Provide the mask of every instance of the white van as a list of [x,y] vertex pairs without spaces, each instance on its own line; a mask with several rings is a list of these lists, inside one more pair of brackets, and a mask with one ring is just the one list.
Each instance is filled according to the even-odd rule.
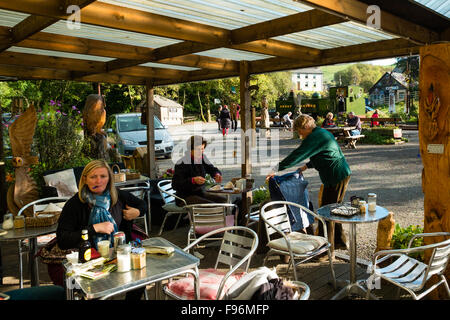
[[[132,155],[136,148],[147,146],[147,126],[141,123],[141,113],[124,113],[120,114],[115,114],[110,116],[106,124],[109,142],[115,145],[121,155]],[[155,156],[160,157],[171,158],[174,145],[173,140],[166,128],[155,115],[154,119],[155,137]]]

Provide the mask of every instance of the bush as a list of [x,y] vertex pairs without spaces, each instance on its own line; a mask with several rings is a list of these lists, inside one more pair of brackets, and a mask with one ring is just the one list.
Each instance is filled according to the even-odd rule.
[[[423,228],[417,225],[411,225],[405,228],[400,227],[400,225],[396,223],[393,236],[391,241],[391,245],[393,249],[404,249],[408,248],[409,242],[414,235],[421,233],[423,233]],[[418,247],[424,245],[423,238],[416,238],[412,243],[411,247]],[[409,255],[418,260],[423,261],[424,256],[424,252],[416,252]]]
[[363,130],[362,134],[366,136],[359,141],[362,143],[367,144],[384,145],[395,144],[396,141],[401,140],[407,142],[409,142],[407,138],[402,137],[399,139],[395,139],[392,137],[387,136],[382,134],[376,130],[371,129],[373,130]]
[[39,155],[39,163],[32,168],[31,174],[39,186],[44,185],[43,174],[47,171],[65,169],[85,165],[93,159],[86,155],[90,154],[89,141],[84,139],[82,128],[82,119],[80,114],[67,115],[57,111],[38,114],[38,121],[35,132],[34,139],[34,151]]
[[260,204],[261,203],[267,200],[270,200],[270,193],[268,189],[264,186],[260,186],[259,188],[253,191],[252,196],[253,202],[252,200],[252,205]]

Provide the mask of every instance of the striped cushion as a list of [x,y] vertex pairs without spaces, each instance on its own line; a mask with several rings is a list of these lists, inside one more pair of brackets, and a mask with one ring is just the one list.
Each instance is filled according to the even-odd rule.
[[[286,236],[290,241],[291,246],[293,253],[302,254],[316,250],[323,246],[327,243],[327,240],[323,237],[305,234],[297,232],[292,232]],[[288,251],[288,247],[284,238],[280,238],[271,241],[267,244],[270,248]]]
[[[220,283],[227,272],[227,271],[218,270],[212,268],[206,269],[199,270],[200,292],[200,300],[216,300],[217,293]],[[195,300],[194,283],[194,279],[192,275],[187,276],[178,280],[169,282],[166,289],[171,293],[183,300]],[[237,273],[230,276],[227,280],[222,291],[222,295],[235,283],[245,274],[243,273]]]

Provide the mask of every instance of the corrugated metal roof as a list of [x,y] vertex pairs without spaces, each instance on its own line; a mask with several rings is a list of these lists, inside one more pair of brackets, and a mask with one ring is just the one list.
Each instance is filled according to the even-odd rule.
[[[404,29],[393,24],[385,24],[387,31],[378,30],[352,21],[361,21],[360,16],[355,18],[353,9],[338,6],[332,1],[322,6],[321,1],[267,0],[100,0],[94,1],[85,8],[90,13],[80,28],[68,28],[66,21],[60,20],[41,30],[35,25],[36,38],[13,46],[3,39],[3,48],[13,52],[88,60],[108,63],[103,70],[111,71],[137,65],[148,67],[188,71],[183,73],[163,71],[152,73],[159,83],[204,79],[238,74],[238,61],[249,61],[250,72],[266,72],[320,65],[322,57],[328,63],[332,62],[349,61],[344,55],[352,55],[349,59],[355,61],[375,57],[388,57],[390,47],[393,52],[407,53],[411,47],[433,42],[439,39],[439,30],[433,34],[420,24],[420,20],[414,20],[411,26],[405,17],[399,21],[409,27]],[[24,6],[5,0],[0,0],[1,8],[18,11],[0,10],[0,24],[3,37],[7,29],[15,26],[31,15],[18,12],[22,11],[37,14],[46,14],[30,0],[23,0]],[[282,21],[289,30],[306,30],[282,35],[282,27],[270,38],[270,29],[247,28],[241,36],[224,31],[239,29],[279,18],[289,18]],[[410,0],[409,4],[417,3],[448,17],[450,9],[450,0]],[[291,26],[293,15],[311,11],[306,16],[308,23]],[[26,67],[23,54],[6,56],[12,64]],[[130,79],[140,83],[146,78],[145,70],[136,68]],[[358,46],[354,52],[353,47],[346,50],[348,46],[378,43],[374,56],[369,54],[370,46]],[[53,18],[58,16],[58,1],[48,0]],[[422,13],[445,20],[430,11],[414,5],[416,15]],[[124,23],[115,29],[116,15],[124,11]],[[95,20],[96,9],[105,14],[104,18],[108,27],[101,26],[103,19]],[[48,47],[55,51],[59,48],[65,52],[44,50],[53,35],[61,35]],[[377,0],[383,9],[394,10],[388,1]],[[151,24],[154,19],[167,27],[147,27],[146,23]],[[93,41],[82,41],[83,38],[117,44],[117,47]],[[183,20],[179,22],[152,16],[151,14]],[[4,64],[4,75],[9,76],[15,71],[11,68],[7,70]],[[382,47],[384,40],[393,40],[401,38],[412,40],[387,41],[387,48]],[[127,8],[149,13],[129,12]],[[415,32],[415,25],[425,32]],[[71,71],[62,64],[59,69]],[[344,52],[341,56],[337,51],[342,47]],[[60,77],[73,77],[65,74],[59,73]],[[111,81],[123,81],[118,76]],[[304,2],[319,7],[315,9]],[[267,35],[272,41],[264,41]],[[178,24],[183,25],[177,33]],[[95,74],[85,71],[84,75]],[[43,6],[45,0],[38,0]],[[66,41],[70,42],[70,46],[65,46]],[[334,48],[338,50],[320,51]],[[132,22],[137,16],[136,25]],[[109,11],[115,15],[109,17]],[[331,20],[324,11],[330,14]],[[79,54],[92,53],[97,55]],[[346,3],[351,0],[341,0]],[[128,31],[135,30],[143,33]]]
[[432,10],[448,18],[450,18],[450,0],[412,0],[426,7],[431,10]]

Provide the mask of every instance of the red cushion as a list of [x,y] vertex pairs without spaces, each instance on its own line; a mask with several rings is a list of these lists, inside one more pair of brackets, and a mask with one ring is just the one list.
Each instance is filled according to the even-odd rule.
[[[227,271],[222,271],[211,268],[208,269],[199,270],[200,292],[200,300],[216,300],[217,293],[220,283]],[[178,280],[169,282],[166,288],[173,294],[184,300],[195,300],[194,283],[194,279],[192,275],[187,276]],[[228,278],[222,291],[222,295],[236,282],[245,274],[243,273],[237,273],[232,275]]]
[[[195,229],[196,234],[200,234],[202,235],[212,231],[224,227],[222,226],[197,226]],[[226,227],[234,226],[235,219],[234,215],[227,215],[226,218]]]

